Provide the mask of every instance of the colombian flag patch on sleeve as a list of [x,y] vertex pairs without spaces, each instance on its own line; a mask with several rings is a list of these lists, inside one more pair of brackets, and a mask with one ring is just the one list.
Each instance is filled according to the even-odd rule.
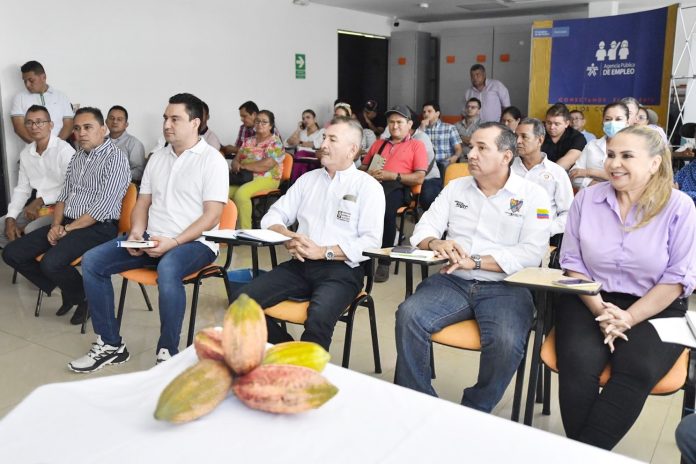
[[537,209],[537,219],[549,219],[549,211],[546,209]]

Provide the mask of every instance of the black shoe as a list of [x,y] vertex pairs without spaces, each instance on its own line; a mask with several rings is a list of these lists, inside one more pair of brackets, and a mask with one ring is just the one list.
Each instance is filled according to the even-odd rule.
[[389,279],[390,264],[383,264],[379,263],[377,267],[374,277],[374,281],[378,283],[385,282]]
[[84,321],[86,322],[90,317],[88,309],[87,301],[85,300],[78,305],[73,315],[70,320],[71,325],[81,325]]
[[73,308],[74,304],[70,303],[66,303],[64,302],[61,306],[56,312],[56,316],[62,316],[66,314]]

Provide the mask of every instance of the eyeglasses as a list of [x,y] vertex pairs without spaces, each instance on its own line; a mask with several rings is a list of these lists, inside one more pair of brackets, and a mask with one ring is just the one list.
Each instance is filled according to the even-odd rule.
[[46,120],[40,121],[34,121],[28,120],[24,122],[24,126],[27,128],[31,128],[31,127],[35,126],[39,128],[43,128],[46,124],[50,123],[51,121]]
[[263,126],[271,124],[270,123],[270,121],[262,120],[258,120],[258,119],[254,121],[254,124],[257,125]]

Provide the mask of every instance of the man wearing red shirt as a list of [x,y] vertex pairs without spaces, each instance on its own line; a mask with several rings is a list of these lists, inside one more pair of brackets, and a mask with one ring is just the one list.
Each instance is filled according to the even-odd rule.
[[[386,201],[382,247],[393,247],[396,234],[396,216],[398,208],[404,205],[411,187],[423,183],[426,171],[428,166],[426,149],[423,143],[411,138],[410,131],[412,124],[411,112],[405,105],[398,105],[385,112],[390,138],[386,140],[378,140],[373,144],[362,162],[360,169],[366,171],[381,183],[384,190]],[[383,282],[389,279],[389,261],[380,261],[375,276],[375,282]]]

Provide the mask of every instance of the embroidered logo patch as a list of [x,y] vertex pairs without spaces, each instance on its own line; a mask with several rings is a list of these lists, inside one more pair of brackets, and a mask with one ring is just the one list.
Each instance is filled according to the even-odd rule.
[[351,214],[350,212],[346,212],[339,210],[338,210],[336,216],[338,220],[345,222],[350,222]]
[[549,219],[549,211],[545,209],[537,209],[537,219]]
[[510,200],[510,212],[513,213],[518,213],[520,210],[523,204],[523,200],[518,200],[514,198]]
[[467,207],[469,206],[460,201],[456,201],[455,199],[455,206],[458,208],[465,209],[469,208]]

